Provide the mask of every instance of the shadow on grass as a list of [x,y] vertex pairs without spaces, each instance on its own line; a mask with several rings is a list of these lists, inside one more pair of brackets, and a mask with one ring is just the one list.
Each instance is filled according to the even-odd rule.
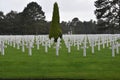
[[0,80],[98,80],[96,79],[75,79],[63,78],[9,78],[11,79],[5,78],[0,78]]

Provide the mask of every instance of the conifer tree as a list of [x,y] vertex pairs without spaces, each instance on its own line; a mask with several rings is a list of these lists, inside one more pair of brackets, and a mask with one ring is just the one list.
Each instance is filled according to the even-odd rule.
[[52,20],[49,33],[49,38],[51,38],[49,39],[54,38],[54,42],[57,42],[57,40],[59,37],[62,38],[62,31],[60,25],[60,19],[59,14],[59,10],[57,2],[54,3],[53,13]]

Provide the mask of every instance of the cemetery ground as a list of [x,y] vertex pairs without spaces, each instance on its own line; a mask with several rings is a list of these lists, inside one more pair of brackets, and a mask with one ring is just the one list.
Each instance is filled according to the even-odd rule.
[[114,79],[120,79],[120,55],[118,54],[117,53],[115,57],[112,57],[111,49],[107,48],[102,49],[102,45],[101,44],[101,49],[99,52],[97,49],[97,45],[95,48],[95,52],[93,55],[90,48],[87,49],[87,55],[85,58],[83,55],[83,49],[77,50],[77,47],[72,46],[71,51],[71,53],[68,53],[67,49],[63,43],[59,51],[59,56],[57,56],[56,57],[55,48],[50,48],[48,49],[48,53],[45,53],[45,48],[42,46],[41,45],[39,50],[36,49],[36,45],[32,50],[32,56],[30,56],[29,57],[27,47],[24,53],[22,51],[12,47],[13,46],[7,46],[7,48],[5,50],[5,54],[4,56],[0,55],[0,79],[40,79],[49,79],[53,78],[54,79],[56,78],[69,79],[106,79],[104,80],[109,79],[107,80]]

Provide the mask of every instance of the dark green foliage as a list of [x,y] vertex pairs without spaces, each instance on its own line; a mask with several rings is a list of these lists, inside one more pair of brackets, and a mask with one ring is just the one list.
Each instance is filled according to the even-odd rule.
[[60,23],[59,10],[58,5],[55,1],[54,5],[53,14],[50,30],[49,35],[50,40],[52,38],[54,38],[54,41],[57,42],[57,40],[59,37],[62,38],[62,31],[60,27]]
[[[60,21],[59,17],[59,10],[54,13],[55,17],[52,17],[55,19],[50,22],[45,21],[45,14],[42,10],[42,7],[35,2],[31,2],[24,8],[22,12],[11,11],[5,15],[4,14],[1,10],[0,13],[0,35],[6,35],[10,34],[15,35],[28,35],[43,34],[47,34],[51,33],[52,34],[51,37],[54,36],[56,36],[55,41],[57,41],[57,39],[60,35],[62,38],[62,34],[67,34],[65,33],[71,32],[74,34],[87,34],[104,33],[120,33],[119,27],[120,25],[120,4],[119,6],[120,0],[97,0],[95,3],[96,8],[97,8],[95,12],[96,16],[98,19],[97,23],[95,21],[89,20],[91,21],[80,21],[77,17],[73,18],[73,20],[68,22],[62,21],[60,25],[59,21]],[[54,26],[58,25],[57,29],[53,27],[54,28],[51,28],[49,27],[53,25]],[[108,12],[110,13],[106,13],[107,12]],[[112,10],[111,8],[112,6]],[[97,25],[95,24],[99,24]],[[110,9],[110,12],[109,11]],[[56,24],[53,24],[54,23]]]
[[18,25],[17,27],[17,19],[18,13],[16,11],[12,11],[10,12],[7,14],[6,14],[5,18],[7,31],[5,32],[11,32],[12,29],[13,33],[12,31],[13,35],[15,32],[16,34],[16,32],[19,27]]
[[26,22],[30,22],[29,23],[41,20],[44,20],[45,19],[44,12],[42,10],[41,6],[39,5],[35,2],[32,2],[28,4],[26,8],[25,6],[25,9],[24,9],[22,14]]
[[72,34],[93,34],[97,33],[96,25],[95,21],[89,20],[91,21],[83,21],[85,22],[80,21],[76,16],[75,18],[73,18],[71,22],[68,23],[69,29],[70,27],[70,32],[72,32]]
[[4,20],[4,14],[1,10],[0,12],[0,22],[3,18]]
[[46,25],[49,23],[45,21],[45,16],[43,11],[42,10],[41,6],[39,5],[35,2],[31,2],[27,5],[28,6],[24,8],[23,12],[17,13],[16,11],[12,11],[10,12],[5,15],[4,16],[3,12],[0,12],[0,34],[4,34],[7,35],[5,34],[19,35],[23,34],[24,35],[28,35],[32,34],[30,35],[37,34],[48,34],[48,30],[49,32],[48,27],[50,26]]
[[[95,8],[96,6],[95,14],[98,20],[98,21],[103,21],[103,23],[104,21],[103,26],[101,26],[101,30],[108,31],[111,33],[116,33],[116,30],[117,32],[120,28],[120,0],[99,0],[95,1]],[[97,22],[99,23],[101,22]]]
[[4,25],[5,27],[5,16],[3,12],[1,10],[0,12],[0,33],[3,33],[3,30],[5,29]]
[[67,25],[68,23],[64,21],[61,22],[62,33],[64,34],[68,34],[68,33],[70,30],[69,26]]
[[43,20],[45,19],[44,12],[42,10],[41,6],[39,5],[35,2],[32,2],[28,4],[27,7],[23,10],[22,15],[22,21],[24,22],[22,22],[25,28],[24,27],[25,32],[23,33],[32,34],[38,34],[41,29],[40,27],[43,27],[44,30],[44,25],[43,25],[45,21]]

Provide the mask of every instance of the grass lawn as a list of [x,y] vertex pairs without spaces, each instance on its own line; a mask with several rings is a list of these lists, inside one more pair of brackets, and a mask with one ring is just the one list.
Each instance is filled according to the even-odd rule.
[[114,79],[120,79],[120,54],[117,54],[116,57],[113,58],[111,52],[112,51],[108,48],[103,49],[101,45],[101,51],[98,51],[96,46],[95,51],[95,52],[93,55],[91,52],[91,48],[88,48],[87,51],[87,56],[85,57],[83,57],[83,51],[81,48],[78,52],[76,47],[72,47],[71,53],[69,53],[68,54],[67,49],[63,44],[61,49],[60,47],[60,54],[58,58],[55,54],[55,49],[53,48],[49,48],[48,53],[45,53],[44,47],[40,46],[40,48],[38,51],[35,46],[33,49],[33,54],[32,56],[28,56],[28,52],[27,48],[25,53],[22,53],[22,49],[18,50],[15,48],[8,46],[9,47],[5,49],[5,56],[0,55],[0,78],[3,79],[9,78],[32,79],[54,78],[74,79],[109,79],[107,80]]

